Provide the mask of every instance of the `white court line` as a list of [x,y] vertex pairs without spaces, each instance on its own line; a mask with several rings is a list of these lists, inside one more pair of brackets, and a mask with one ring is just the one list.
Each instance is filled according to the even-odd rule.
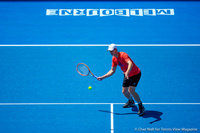
[[110,112],[111,118],[111,133],[114,133],[114,117],[113,112],[114,114],[114,109],[113,104],[110,104],[110,110],[111,114]]
[[[0,107],[2,105],[17,105],[15,106],[20,105],[121,105],[125,103],[0,103]],[[200,103],[142,103],[145,105],[200,105]]]
[[[89,46],[107,46],[110,44],[0,44],[0,47],[74,47]],[[200,44],[115,44],[118,46],[171,46],[169,47],[174,46],[200,46]]]

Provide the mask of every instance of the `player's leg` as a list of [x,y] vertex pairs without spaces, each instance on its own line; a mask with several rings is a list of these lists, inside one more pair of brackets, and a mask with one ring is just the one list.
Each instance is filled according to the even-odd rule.
[[136,87],[134,86],[130,86],[128,89],[129,94],[131,94],[138,104],[139,103],[141,102],[141,101],[139,96],[137,92],[135,92]]
[[131,97],[131,95],[128,90],[130,88],[128,87],[122,87],[122,92],[127,99],[130,99]]
[[140,99],[140,97],[137,92],[135,92],[136,87],[134,86],[130,86],[128,90],[129,92],[138,103],[139,111],[138,110],[138,115],[140,115],[140,116],[144,114],[145,110],[145,109]]
[[138,113],[140,116],[144,114],[145,110],[145,109],[141,101],[140,97],[136,91],[135,93],[135,90],[137,86],[141,76],[141,73],[138,74],[131,77],[129,77],[129,79],[130,85],[129,83],[130,86],[128,92],[129,90],[129,92],[134,98],[138,103],[139,110]]
[[127,108],[132,107],[135,105],[134,100],[133,100],[131,95],[128,90],[129,90],[129,87],[122,87],[122,92],[124,95],[128,100],[128,102],[123,105],[123,108]]
[[122,92],[124,95],[128,100],[128,102],[123,105],[123,108],[126,108],[131,107],[135,105],[134,100],[133,100],[131,95],[128,90],[129,88],[129,80],[124,77],[126,76],[124,76],[122,88]]

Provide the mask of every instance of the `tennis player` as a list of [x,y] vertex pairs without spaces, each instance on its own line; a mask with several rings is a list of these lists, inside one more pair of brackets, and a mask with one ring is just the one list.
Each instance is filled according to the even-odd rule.
[[135,64],[129,56],[124,52],[118,52],[117,47],[115,44],[110,44],[108,48],[108,49],[113,57],[112,58],[112,66],[110,71],[106,74],[96,79],[100,81],[114,74],[118,64],[121,68],[121,69],[124,73],[124,77],[123,81],[122,92],[124,95],[128,100],[128,102],[122,106],[124,107],[122,108],[127,108],[135,106],[135,103],[133,99],[134,98],[137,103],[139,108],[138,115],[143,115],[145,111],[145,109],[139,96],[137,92],[135,92],[135,90],[139,81],[141,76],[141,72],[140,70]]

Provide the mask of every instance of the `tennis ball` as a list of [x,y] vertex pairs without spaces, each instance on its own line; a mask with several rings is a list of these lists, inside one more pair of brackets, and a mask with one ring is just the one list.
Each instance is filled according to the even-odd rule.
[[87,88],[90,90],[93,88],[90,86]]

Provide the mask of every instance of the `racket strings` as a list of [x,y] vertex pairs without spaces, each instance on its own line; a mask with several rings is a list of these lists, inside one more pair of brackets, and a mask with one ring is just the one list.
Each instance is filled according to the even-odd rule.
[[78,70],[80,74],[81,72],[81,74],[86,76],[87,75],[89,74],[89,70],[88,69],[85,65],[81,64],[78,66]]

